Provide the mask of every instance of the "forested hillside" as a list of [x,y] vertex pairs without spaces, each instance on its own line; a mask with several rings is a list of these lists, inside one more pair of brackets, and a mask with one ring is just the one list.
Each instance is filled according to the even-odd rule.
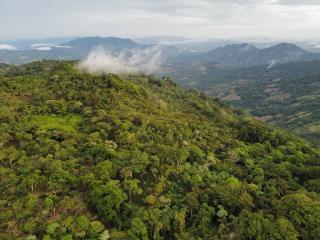
[[18,67],[5,65],[0,65],[0,178],[0,239],[8,240],[25,239],[31,240],[110,239],[168,239],[239,239],[243,240],[286,239],[320,239],[320,152],[306,142],[281,130],[273,128],[234,111],[220,102],[193,90],[184,91],[170,80],[138,75],[92,75],[78,71],[73,62],[43,61]]

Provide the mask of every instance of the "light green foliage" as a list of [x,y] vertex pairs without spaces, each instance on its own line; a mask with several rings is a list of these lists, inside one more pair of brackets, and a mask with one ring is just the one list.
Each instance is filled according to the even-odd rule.
[[44,206],[49,209],[53,207],[54,203],[52,199],[48,197],[44,200]]
[[77,133],[76,126],[81,122],[82,118],[78,115],[73,114],[68,116],[63,116],[47,115],[35,116],[30,120],[30,124],[31,124],[40,128],[38,129],[44,130],[55,129],[63,131],[68,133],[75,134]]
[[272,221],[266,217],[261,213],[250,213],[249,211],[245,210],[243,210],[239,218],[239,233],[240,239],[248,240],[253,239],[251,240],[280,239],[278,240],[283,239],[277,225]]
[[283,206],[287,212],[289,218],[291,223],[295,226],[297,230],[301,232],[303,236],[307,239],[315,239],[320,238],[320,202],[312,196],[308,196],[307,194],[303,193],[296,193],[285,196]]
[[106,240],[110,239],[110,236],[108,230],[106,230],[102,232],[99,237],[99,240]]
[[100,221],[94,220],[96,221],[92,221],[91,224],[90,222],[92,230],[96,233],[99,233],[103,231],[104,230],[104,226]]
[[31,235],[27,237],[26,236],[25,240],[37,240],[37,237],[35,235]]
[[55,222],[47,226],[46,232],[50,235],[54,235],[57,231],[60,226],[60,224]]
[[134,218],[131,222],[131,227],[128,232],[128,237],[133,240],[147,240],[148,238],[147,229],[142,220],[138,218]]
[[228,216],[228,212],[225,210],[223,206],[219,205],[218,206],[217,216],[220,218],[227,217]]

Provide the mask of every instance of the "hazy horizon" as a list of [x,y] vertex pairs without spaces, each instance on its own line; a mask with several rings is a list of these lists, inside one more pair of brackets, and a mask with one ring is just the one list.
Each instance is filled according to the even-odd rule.
[[112,36],[128,38],[136,38],[152,36],[176,36],[200,39],[234,39],[266,36],[276,40],[295,40],[312,39],[320,37],[318,27],[320,23],[320,1],[314,0],[263,0],[259,1],[249,0],[218,0],[214,1],[204,0],[165,0],[160,2],[153,0],[143,0],[136,2],[121,0],[113,2],[99,0],[89,1],[79,0],[61,1],[63,0],[49,1],[32,0],[24,2],[16,0],[2,0],[0,14],[1,40],[27,39],[59,37],[92,36]]
[[13,41],[31,41],[48,40],[52,41],[53,40],[59,42],[60,39],[69,39],[71,40],[81,38],[93,37],[110,38],[115,37],[113,38],[127,39],[136,40],[152,38],[179,38],[183,39],[187,41],[205,41],[224,40],[247,41],[259,41],[259,40],[284,42],[286,41],[290,42],[291,41],[305,41],[320,40],[320,36],[311,37],[297,38],[290,37],[286,38],[277,38],[271,37],[267,35],[266,36],[258,35],[254,36],[254,35],[243,36],[225,37],[221,36],[209,37],[189,37],[181,35],[157,35],[135,36],[111,35],[103,35],[99,34],[91,35],[80,34],[78,35],[64,35],[44,36],[26,37],[8,38],[4,38],[0,37],[0,42]]

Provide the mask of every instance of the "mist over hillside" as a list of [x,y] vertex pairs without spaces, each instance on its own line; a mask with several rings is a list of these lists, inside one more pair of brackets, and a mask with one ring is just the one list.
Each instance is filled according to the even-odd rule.
[[88,72],[93,73],[140,73],[138,72],[149,74],[156,73],[165,60],[163,56],[162,50],[159,46],[154,46],[142,49],[126,49],[116,53],[112,53],[112,51],[101,46],[96,48],[92,49],[88,56],[78,64],[79,68]]

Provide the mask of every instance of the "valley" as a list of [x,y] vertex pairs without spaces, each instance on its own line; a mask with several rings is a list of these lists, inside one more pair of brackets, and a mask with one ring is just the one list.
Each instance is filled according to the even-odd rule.
[[188,88],[197,88],[212,96],[217,97],[228,102],[235,107],[245,109],[260,120],[270,123],[294,133],[308,140],[314,144],[319,146],[320,122],[320,117],[318,112],[320,87],[320,61],[314,61],[312,62],[303,62],[289,63],[276,65],[270,68],[266,65],[248,68],[234,69],[222,69],[217,66],[204,65],[207,71],[201,71],[202,67],[196,67],[194,71],[183,70],[174,74],[173,78],[178,78],[180,83]]

